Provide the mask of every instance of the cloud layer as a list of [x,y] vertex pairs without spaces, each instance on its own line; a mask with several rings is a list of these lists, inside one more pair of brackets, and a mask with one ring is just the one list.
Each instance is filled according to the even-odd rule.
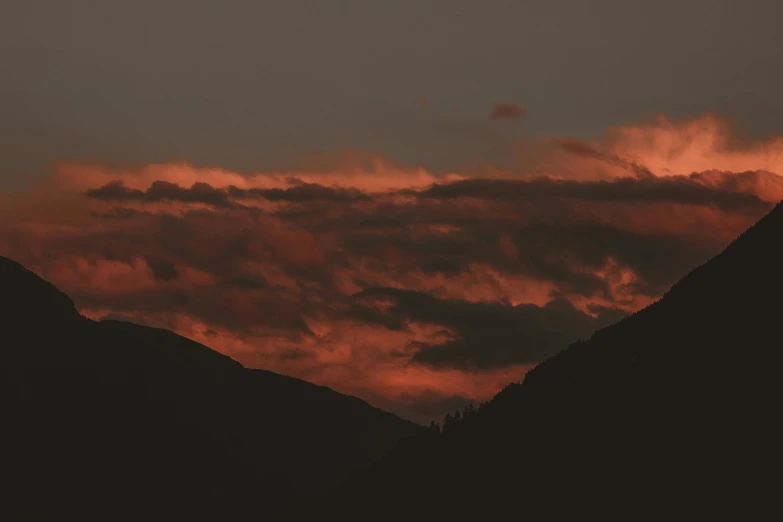
[[48,180],[21,196],[0,198],[0,253],[21,261],[71,295],[84,314],[95,318],[118,317],[172,329],[226,353],[248,365],[287,373],[366,398],[377,405],[422,421],[438,416],[456,404],[488,398],[509,380],[521,378],[530,367],[578,338],[652,302],[685,272],[714,255],[783,197],[783,137],[759,143],[737,143],[724,121],[710,115],[691,121],[672,122],[664,118],[634,126],[612,128],[594,144],[566,138],[521,144],[510,150],[513,167],[485,167],[438,177],[420,168],[398,167],[370,154],[349,152],[331,164],[306,171],[246,175],[185,164],[150,165],[136,170],[94,165],[63,165]]

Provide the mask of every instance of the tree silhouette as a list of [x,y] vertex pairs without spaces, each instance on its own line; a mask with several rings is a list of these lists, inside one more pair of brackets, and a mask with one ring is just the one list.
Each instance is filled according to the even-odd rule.
[[443,425],[443,433],[450,431],[453,426],[454,422],[454,419],[451,413],[447,413],[444,418]]

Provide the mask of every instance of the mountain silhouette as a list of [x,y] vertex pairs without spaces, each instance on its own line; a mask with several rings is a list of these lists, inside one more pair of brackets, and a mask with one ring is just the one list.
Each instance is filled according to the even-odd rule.
[[110,520],[275,520],[301,503],[319,497],[345,477],[379,459],[401,439],[422,432],[422,427],[373,407],[363,401],[314,384],[262,370],[249,370],[230,358],[168,331],[117,321],[92,321],[80,315],[67,295],[12,260],[0,257],[0,405],[2,413],[0,474],[4,484],[0,489],[4,511],[31,520],[89,519]]
[[530,371],[522,383],[510,384],[485,406],[448,417],[443,426],[406,441],[370,469],[355,475],[322,501],[297,513],[291,520],[389,521],[530,519],[535,520],[599,518],[616,520],[665,519],[759,519],[777,508],[780,442],[779,416],[781,393],[780,363],[783,340],[783,202],[720,253],[684,277],[657,302],[553,356]]

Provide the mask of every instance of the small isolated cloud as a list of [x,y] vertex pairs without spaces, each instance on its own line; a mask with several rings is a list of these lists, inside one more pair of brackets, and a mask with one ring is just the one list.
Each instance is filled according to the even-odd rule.
[[511,119],[516,120],[526,116],[526,109],[520,107],[516,104],[510,103],[495,103],[490,114],[490,119],[496,120],[499,119]]

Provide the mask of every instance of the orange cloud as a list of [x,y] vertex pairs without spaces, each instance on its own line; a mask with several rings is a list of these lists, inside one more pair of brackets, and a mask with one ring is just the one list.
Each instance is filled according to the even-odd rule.
[[716,170],[738,173],[750,171],[766,171],[780,174],[783,170],[783,136],[757,142],[740,143],[734,138],[729,122],[714,115],[707,115],[693,120],[673,121],[661,115],[655,122],[639,125],[618,126],[608,129],[604,139],[610,151],[618,156],[644,165],[656,175],[683,174]]

